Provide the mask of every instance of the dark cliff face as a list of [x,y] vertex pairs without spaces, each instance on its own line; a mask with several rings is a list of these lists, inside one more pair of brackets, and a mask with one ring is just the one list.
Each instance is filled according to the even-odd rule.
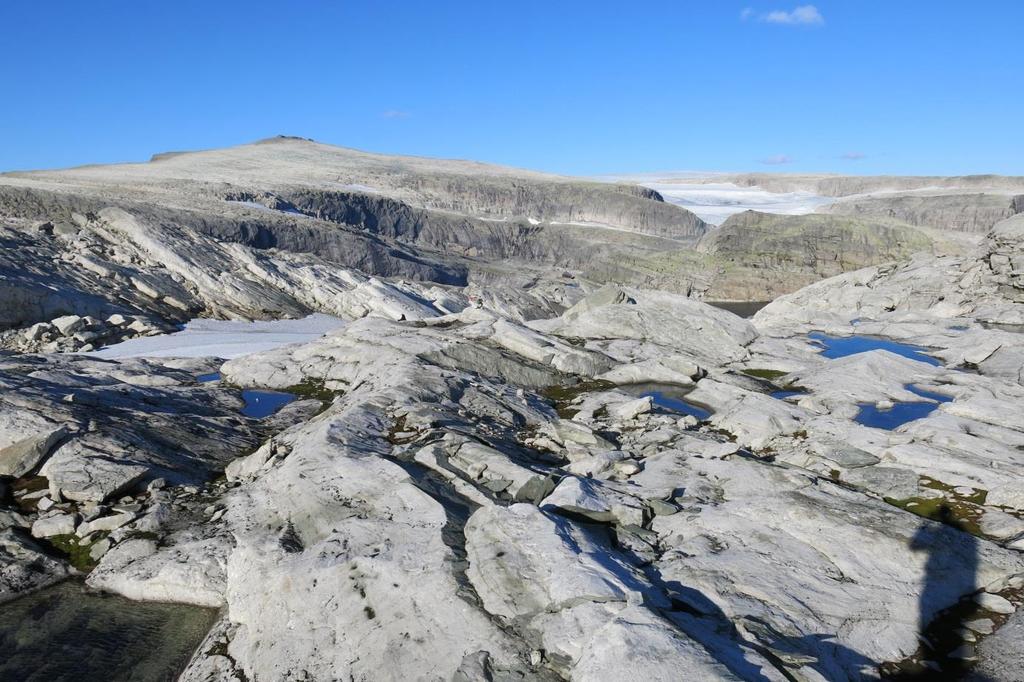
[[[302,189],[281,192],[282,197],[302,213],[325,220],[359,226],[384,235],[437,242],[432,233],[445,229],[482,231],[481,225],[498,221],[509,224],[568,223],[605,225],[639,233],[687,241],[694,241],[707,231],[708,226],[693,214],[663,201],[658,193],[638,187],[563,182],[546,184],[503,179],[481,179],[458,176],[427,178],[418,176],[409,179],[404,187],[423,197],[424,209],[382,194]],[[480,246],[461,240],[463,246]],[[461,224],[452,213],[461,216]]]
[[525,178],[474,176],[438,173],[427,175],[401,175],[396,182],[401,188],[415,192],[425,208],[458,213],[472,217],[559,223],[595,223],[641,233],[686,240],[698,237],[707,230],[707,225],[695,215],[677,206],[665,203],[658,193],[636,186],[578,181],[554,181],[546,182]]
[[340,226],[331,222],[297,221],[285,212],[253,211],[248,215],[232,212],[220,213],[199,207],[188,209],[135,201],[130,199],[110,199],[86,195],[16,187],[0,187],[0,214],[29,220],[71,223],[73,214],[92,215],[107,207],[119,207],[141,217],[161,223],[182,225],[209,236],[259,249],[275,248],[290,252],[315,254],[328,261],[380,276],[394,276],[458,285],[466,283],[466,268],[433,260],[427,254],[381,239],[374,234]]

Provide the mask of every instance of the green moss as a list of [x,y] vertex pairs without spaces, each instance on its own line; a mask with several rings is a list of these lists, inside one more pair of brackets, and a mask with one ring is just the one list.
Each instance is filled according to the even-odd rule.
[[921,477],[919,483],[923,487],[940,491],[959,500],[979,505],[984,504],[987,498],[987,491],[975,489],[971,495],[962,495],[955,491],[955,487],[936,480],[925,477]]
[[788,373],[786,372],[769,369],[761,369],[756,368],[752,369],[743,369],[742,373],[749,376],[770,381],[773,381]]
[[[904,499],[884,498],[887,503],[924,518],[950,525],[978,537],[985,537],[980,526],[980,520],[983,512],[977,505],[955,498],[937,497],[933,498],[914,497]],[[943,509],[949,509],[948,514],[944,513]]]
[[48,537],[46,541],[54,551],[64,556],[70,564],[80,571],[89,572],[94,568],[97,562],[90,557],[90,550],[94,543],[85,543],[73,533]]
[[327,389],[323,380],[308,378],[298,384],[282,389],[285,392],[293,394],[300,398],[310,398],[320,400],[326,404],[330,404],[336,396],[341,392]]
[[572,406],[573,401],[577,398],[588,393],[611,390],[616,384],[602,380],[588,380],[569,385],[561,384],[547,387],[541,390],[540,394],[552,402],[559,416],[564,419],[572,418],[579,410]]

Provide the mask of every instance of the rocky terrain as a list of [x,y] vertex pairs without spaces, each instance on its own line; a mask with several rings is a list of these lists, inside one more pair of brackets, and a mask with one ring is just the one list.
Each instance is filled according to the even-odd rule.
[[[1006,218],[984,236],[944,250],[935,232],[896,221],[815,214],[799,219],[742,213],[713,232],[688,213],[640,190],[517,173],[461,162],[395,161],[292,139],[220,152],[169,156],[144,165],[0,176],[4,212],[0,299],[0,601],[9,601],[72,577],[136,601],[171,602],[214,610],[216,622],[183,671],[181,680],[853,680],[886,678],[1019,680],[1024,574],[1024,216]],[[222,360],[214,358],[99,358],[88,350],[167,331],[195,317],[296,318],[312,311],[336,315],[344,325],[312,341]],[[763,270],[772,293],[786,289],[773,270],[814,273],[748,321],[696,299],[714,283],[753,296],[754,271]],[[270,414],[250,411],[255,390],[292,400]]]
[[748,211],[730,217],[719,227],[707,233],[697,245],[698,251],[712,255],[719,266],[705,295],[712,300],[769,300],[807,284],[869,265],[900,260],[916,253],[933,253],[947,245],[945,239],[899,221],[886,218],[866,219],[816,214],[800,215],[780,215]]
[[[866,203],[837,204],[834,210],[848,215],[831,221],[826,229],[845,250],[845,257],[825,263],[828,254],[814,254],[825,219],[788,222],[776,246],[796,252],[772,265],[770,278],[741,276],[742,286],[730,287],[731,270],[761,270],[761,253],[693,247],[727,241],[714,233],[735,231],[736,223],[716,230],[684,208],[664,201],[657,192],[630,184],[595,182],[468,162],[374,155],[293,138],[274,138],[258,143],[214,151],[159,155],[148,163],[0,174],[0,266],[5,292],[0,301],[0,327],[24,327],[70,314],[104,319],[115,313],[151,326],[162,320],[183,321],[200,314],[266,317],[324,308],[278,293],[262,307],[252,300],[282,260],[312,270],[340,266],[369,275],[449,286],[520,289],[562,273],[594,283],[619,282],[709,298],[764,301],[828,275],[905,256],[914,248],[932,249],[935,242],[963,243],[932,234],[924,240],[911,227],[983,232],[1009,213],[1010,198],[938,220],[931,205],[894,211]],[[226,307],[198,299],[221,296],[221,276],[193,282],[203,271],[223,273],[232,303]],[[748,217],[740,228],[754,230],[757,219]]]
[[1024,192],[1015,195],[980,193],[969,194],[949,193],[924,194],[918,193],[909,193],[887,196],[849,197],[831,204],[826,210],[830,213],[853,216],[889,217],[917,226],[933,226],[945,229],[970,233],[985,233],[1002,220],[1024,212]]

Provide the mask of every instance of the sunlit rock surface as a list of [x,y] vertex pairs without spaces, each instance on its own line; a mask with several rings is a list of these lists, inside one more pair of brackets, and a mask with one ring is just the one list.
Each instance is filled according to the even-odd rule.
[[[982,672],[1012,657],[1024,584],[1024,336],[1024,221],[1002,221],[966,256],[919,255],[826,279],[778,299],[748,321],[694,299],[685,285],[659,291],[659,278],[611,280],[519,268],[511,258],[485,262],[511,233],[499,227],[482,245],[459,241],[483,223],[404,222],[406,211],[474,211],[505,228],[520,216],[541,222],[609,220],[624,234],[682,244],[699,225],[644,191],[536,178],[525,198],[509,192],[501,172],[483,183],[467,169],[419,189],[367,160],[374,177],[338,176],[360,189],[288,185],[303,163],[335,152],[296,141],[199,156],[205,177],[223,188],[165,174],[197,162],[186,154],[142,167],[4,177],[4,206],[51,217],[48,226],[20,224],[4,234],[33,258],[4,257],[4,341],[0,367],[0,600],[11,601],[79,572],[89,587],[132,599],[217,609],[217,621],[186,667],[183,680],[418,679],[473,680],[862,680],[901,670],[953,670],[953,662],[979,660]],[[262,345],[237,335],[181,353],[177,326],[204,315],[250,331],[274,317],[303,335]],[[135,183],[139,173],[170,194],[195,189],[199,207],[229,203],[231,221],[185,220]],[[238,154],[277,158],[280,184],[231,173]],[[361,211],[377,204],[369,188],[384,189],[408,203],[389,224],[375,224]],[[285,391],[276,413],[246,416],[247,391]],[[448,228],[463,252],[456,260],[439,243]],[[593,204],[586,215],[572,213],[578,196]],[[300,151],[285,164],[273,146]]]

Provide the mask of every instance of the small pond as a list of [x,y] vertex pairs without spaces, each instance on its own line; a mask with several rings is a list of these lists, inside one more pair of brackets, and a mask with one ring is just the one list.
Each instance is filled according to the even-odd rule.
[[290,393],[258,389],[248,389],[242,391],[244,406],[241,412],[244,416],[256,419],[260,419],[270,416],[289,403],[295,400],[296,396]]
[[[270,416],[286,405],[294,401],[297,397],[291,393],[262,389],[244,389],[241,394],[244,402],[244,406],[241,411],[243,415],[251,418],[260,419]],[[219,372],[197,375],[197,381],[205,383],[218,381],[222,378]]]
[[217,618],[216,610],[163,603],[132,601],[119,596],[89,590],[80,582],[72,579],[1,605],[0,613],[0,680],[53,682],[68,681],[82,682],[169,681],[176,679]]
[[854,335],[846,337],[834,337],[818,332],[813,332],[807,335],[814,345],[822,348],[821,355],[827,358],[834,359],[876,350],[885,350],[909,359],[929,364],[935,366],[942,366],[941,361],[926,354],[927,348],[910,344],[906,344],[883,338],[861,335]]
[[644,383],[618,386],[617,388],[625,393],[639,397],[651,397],[654,405],[667,411],[685,415],[691,415],[702,421],[711,418],[712,412],[708,409],[683,399],[691,389],[669,384]]
[[952,401],[952,397],[941,394],[924,390],[911,385],[905,385],[906,390],[920,396],[938,402],[928,402],[920,401],[896,402],[890,409],[879,409],[876,405],[868,403],[859,404],[860,411],[854,420],[863,425],[886,430],[892,430],[908,422],[923,418],[938,408],[940,403]]
[[777,390],[771,392],[770,396],[779,400],[784,400],[790,397],[796,396],[807,395],[807,391],[803,390]]

